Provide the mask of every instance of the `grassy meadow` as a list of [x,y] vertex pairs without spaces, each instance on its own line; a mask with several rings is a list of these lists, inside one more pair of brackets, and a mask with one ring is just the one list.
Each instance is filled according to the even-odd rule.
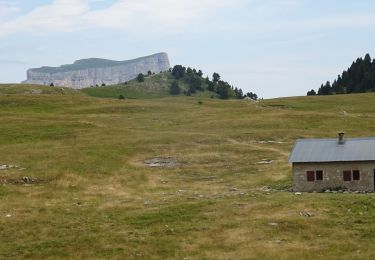
[[[288,156],[296,138],[307,137],[335,137],[338,130],[344,130],[348,137],[375,136],[375,110],[373,93],[335,96],[283,98],[253,102],[242,100],[221,100],[202,97],[163,97],[148,99],[117,99],[92,97],[82,92],[61,88],[41,87],[26,85],[0,85],[0,165],[18,165],[0,170],[0,259],[32,258],[37,259],[306,259],[375,259],[375,194],[360,194],[306,193],[297,196],[291,191],[291,167],[288,163]],[[143,162],[154,158],[174,158],[178,163],[172,167],[150,167]]]

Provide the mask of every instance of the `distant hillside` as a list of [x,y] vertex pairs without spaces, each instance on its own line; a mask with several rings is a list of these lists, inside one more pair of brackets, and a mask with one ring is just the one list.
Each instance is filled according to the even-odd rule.
[[313,90],[309,91],[306,95],[313,95],[317,94],[320,95],[343,94],[352,93],[375,92],[375,60],[372,60],[369,54],[365,54],[365,58],[359,58],[346,70],[334,80],[332,84],[328,81],[324,84],[322,84],[317,93]]
[[75,94],[79,94],[79,92],[75,90],[69,88],[61,87],[54,87],[37,85],[25,84],[0,84],[0,95],[16,95],[14,94],[21,95],[56,95]]
[[245,97],[249,97],[253,99],[257,99],[257,95],[251,92],[244,95],[242,90],[231,85],[227,82],[223,81],[218,73],[213,73],[212,80],[208,77],[203,77],[203,71],[185,67],[181,65],[177,65],[168,71],[155,74],[150,72],[147,75],[139,74],[136,79],[114,85],[106,86],[94,86],[81,90],[85,93],[91,96],[97,97],[114,98],[152,98],[163,97],[173,95],[175,96],[180,95],[209,97],[214,98],[229,99],[234,98],[241,99]]

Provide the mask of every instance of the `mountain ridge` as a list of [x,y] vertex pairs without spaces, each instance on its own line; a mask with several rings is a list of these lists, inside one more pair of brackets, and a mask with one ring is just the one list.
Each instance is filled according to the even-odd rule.
[[56,85],[78,89],[84,88],[86,87],[105,84],[108,85],[118,84],[135,78],[140,73],[146,74],[148,71],[157,72],[168,70],[170,68],[170,64],[168,54],[164,52],[160,52],[155,54],[124,61],[119,61],[97,58],[92,58],[76,60],[73,64],[62,65],[58,67],[51,67],[45,66],[38,68],[32,68],[27,71],[27,79],[21,83],[24,83],[46,85]]

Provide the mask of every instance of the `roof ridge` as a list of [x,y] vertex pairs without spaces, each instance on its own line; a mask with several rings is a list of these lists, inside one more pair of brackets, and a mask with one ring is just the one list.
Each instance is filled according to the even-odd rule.
[[[300,138],[296,140],[297,142],[302,141],[336,141],[339,139],[337,138]],[[345,138],[346,141],[350,141],[348,140],[354,141],[359,140],[357,141],[364,140],[375,140],[375,137],[356,137],[354,138]]]

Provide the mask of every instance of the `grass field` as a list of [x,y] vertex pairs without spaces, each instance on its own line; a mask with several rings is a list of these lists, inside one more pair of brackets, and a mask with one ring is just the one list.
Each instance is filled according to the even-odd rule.
[[[85,93],[58,88],[0,85],[0,164],[20,166],[0,170],[0,258],[58,259],[62,258],[101,259],[302,259],[375,259],[375,194],[345,194],[305,193],[298,195],[288,191],[291,186],[291,168],[287,161],[294,139],[302,137],[335,137],[338,130],[344,130],[348,136],[375,136],[375,94],[289,98],[266,100],[256,103],[243,100],[222,100],[199,97],[187,97],[121,100],[89,97]],[[178,162],[172,167],[150,167],[143,162],[154,158],[169,158]],[[272,163],[259,163],[272,159]]]

